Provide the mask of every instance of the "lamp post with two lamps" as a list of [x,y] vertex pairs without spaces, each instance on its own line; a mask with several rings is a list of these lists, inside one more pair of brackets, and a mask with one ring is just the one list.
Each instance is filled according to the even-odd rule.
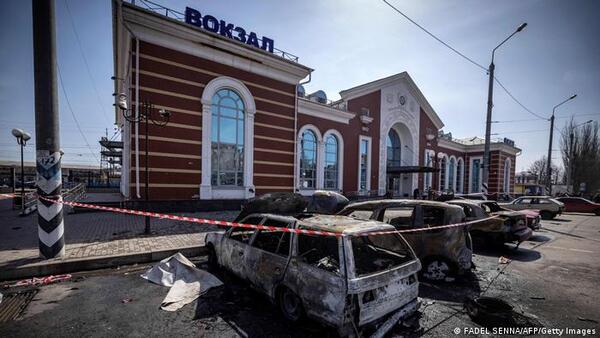
[[[434,182],[437,182],[438,186],[437,185],[438,190],[442,191],[441,190],[439,183],[440,168],[438,168],[438,162],[440,153],[436,150],[434,150],[434,173],[437,173],[436,174],[433,178],[433,183],[432,181],[430,186],[434,186],[435,184]],[[426,135],[427,145],[433,147],[433,143],[436,142],[436,146],[437,142],[438,134],[434,132],[430,129],[428,127]],[[435,147],[437,150],[437,146]],[[428,193],[428,197],[429,199],[429,195]]]
[[24,167],[24,157],[23,152],[27,142],[31,139],[31,135],[27,132],[26,132],[18,128],[14,128],[16,129],[12,129],[12,135],[17,139],[17,143],[20,145],[21,165],[21,212],[24,213],[25,205],[25,190]]
[[492,50],[492,56],[488,71],[489,77],[487,106],[486,127],[483,161],[482,166],[483,166],[482,183],[484,193],[488,194],[489,167],[490,157],[490,139],[492,118],[493,98],[494,71],[495,69],[494,58],[496,50],[517,33],[522,31],[527,25],[527,23],[523,23],[510,35]]
[[548,195],[552,197],[552,185],[551,174],[552,152],[553,132],[554,128],[555,112],[558,107],[571,100],[577,97],[577,94],[574,94],[568,98],[560,103],[554,106],[550,120],[550,125],[549,144],[548,148],[547,167],[546,174],[547,172],[546,182]]
[[[139,103],[139,108],[136,110],[138,114],[128,109],[127,100],[127,96],[124,94],[118,94],[118,107],[121,109],[123,117],[129,122],[136,123],[144,122],[145,128],[145,191],[144,195],[145,201],[145,211],[148,211],[149,193],[149,122],[160,127],[166,126],[169,122],[171,116],[170,112],[164,109],[159,109],[158,112],[161,120],[154,119],[152,116],[154,108],[153,104],[149,101],[144,101]],[[149,235],[151,231],[150,216],[145,216],[145,233]]]

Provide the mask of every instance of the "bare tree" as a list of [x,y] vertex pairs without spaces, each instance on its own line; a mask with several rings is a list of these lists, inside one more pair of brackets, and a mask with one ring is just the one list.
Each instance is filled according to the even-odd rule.
[[[547,166],[547,159],[545,155],[539,159],[533,162],[529,167],[528,171],[535,175],[538,184],[543,184],[546,182],[547,176],[546,170]],[[552,163],[552,184],[559,184],[563,183],[564,177],[564,173],[563,169]]]
[[560,147],[564,166],[569,169],[570,181],[573,188],[573,192],[579,192],[582,182],[585,188],[584,192],[590,194],[596,192],[600,187],[600,138],[598,122],[590,123],[584,125],[578,124],[577,125],[573,119],[562,129]]

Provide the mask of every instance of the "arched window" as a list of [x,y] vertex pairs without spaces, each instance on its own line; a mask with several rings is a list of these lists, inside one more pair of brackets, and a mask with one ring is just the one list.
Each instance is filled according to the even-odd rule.
[[456,192],[459,193],[463,193],[464,187],[464,162],[462,158],[459,158],[457,162],[457,183]]
[[228,89],[220,89],[213,95],[211,109],[212,116],[211,129],[211,184],[214,186],[244,186],[244,104],[240,97],[235,91]]
[[325,141],[325,150],[324,185],[324,189],[333,190],[338,189],[339,161],[339,153],[338,140],[335,135],[328,135]]
[[387,167],[394,166],[401,166],[401,142],[397,132],[393,129],[391,129],[388,134],[387,141]]
[[445,156],[441,158],[439,168],[440,166],[440,171],[439,178],[440,176],[439,185],[439,190],[442,190],[447,188],[447,179],[446,175],[447,163],[447,157]]
[[317,165],[317,139],[315,133],[308,129],[303,132],[301,141],[300,162],[300,187],[304,189],[316,189]]
[[509,158],[507,158],[504,163],[504,173],[503,178],[504,176],[503,185],[503,192],[508,193],[510,193],[510,176],[511,162]]
[[448,177],[448,183],[449,181],[448,187],[450,190],[455,191],[456,189],[456,184],[455,180],[456,174],[456,161],[454,157],[451,157],[449,162],[449,166],[448,171],[449,172]]

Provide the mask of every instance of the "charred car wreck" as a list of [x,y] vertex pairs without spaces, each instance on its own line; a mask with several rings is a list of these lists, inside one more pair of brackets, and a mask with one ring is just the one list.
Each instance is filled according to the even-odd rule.
[[432,280],[444,280],[454,275],[463,274],[472,268],[472,244],[468,226],[461,226],[437,229],[425,229],[464,222],[465,216],[463,210],[459,207],[440,202],[415,200],[377,200],[375,201],[352,203],[342,210],[340,214],[363,220],[375,220],[390,224],[397,230],[427,230],[402,233],[402,237],[409,243],[422,263],[423,267],[422,272],[423,277]]
[[[393,231],[394,227],[384,223],[371,220],[361,220],[343,216],[301,214],[297,217],[255,213],[241,219],[242,223],[272,226],[274,230],[259,230],[237,227],[229,228],[225,233],[211,233],[207,235],[206,242],[210,252],[209,262],[224,268],[250,283],[254,288],[267,295],[280,309],[285,318],[292,321],[300,320],[305,315],[337,329],[340,335],[361,335],[376,328],[391,319],[408,317],[418,310],[418,285],[417,274],[421,267],[420,262],[407,242],[400,236],[394,233],[370,235],[375,232]],[[331,235],[314,235],[281,231],[276,228],[324,231]]]

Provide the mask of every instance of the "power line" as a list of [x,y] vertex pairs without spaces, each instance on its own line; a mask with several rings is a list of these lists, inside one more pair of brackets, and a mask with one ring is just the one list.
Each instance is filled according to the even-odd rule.
[[73,110],[67,95],[66,89],[63,82],[62,75],[60,71],[60,66],[59,68],[57,64],[58,75],[59,75],[60,86],[63,92],[69,110],[83,139],[91,154],[93,155],[97,162],[100,162],[92,148],[89,143],[79,124],[79,123]]
[[[467,56],[439,38],[422,26],[402,12],[397,8],[391,4],[387,0],[383,0],[388,6],[408,20],[434,39],[442,44],[472,64],[481,69],[487,72],[488,69]],[[519,101],[519,100],[515,98],[513,94],[499,81],[497,77],[494,77],[494,79],[507,94],[520,106],[529,113],[536,117],[540,119],[548,120],[548,118],[543,117],[533,112]]]
[[106,124],[111,124],[107,116],[105,108],[103,104],[97,88],[93,77],[91,73],[89,65],[84,53],[82,45],[76,28],[72,14],[68,5],[68,1],[64,0],[65,5],[71,24],[77,43],[89,77],[93,88],[97,98],[105,120]]
[[536,132],[548,132],[548,129],[540,129],[538,130],[532,130],[516,131],[504,132],[492,133],[491,135],[495,136],[499,135],[512,134],[531,133]]

